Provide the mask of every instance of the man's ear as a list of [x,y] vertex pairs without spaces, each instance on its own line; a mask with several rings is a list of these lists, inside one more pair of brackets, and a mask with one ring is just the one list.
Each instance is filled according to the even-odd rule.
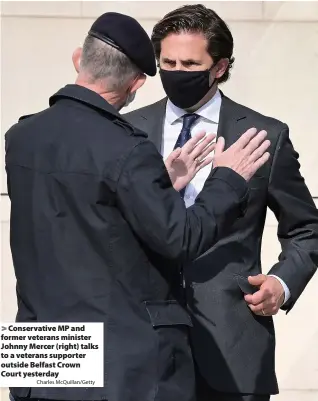
[[131,93],[135,92],[143,86],[147,78],[145,74],[140,74],[134,81],[132,85],[131,86],[130,91]]
[[80,66],[80,62],[82,53],[82,49],[83,48],[79,47],[73,52],[72,58],[73,64],[75,69],[78,74],[79,72]]
[[229,59],[225,58],[226,59],[221,59],[217,64],[216,69],[216,73],[215,77],[218,79],[222,77],[226,71],[228,67],[229,63]]

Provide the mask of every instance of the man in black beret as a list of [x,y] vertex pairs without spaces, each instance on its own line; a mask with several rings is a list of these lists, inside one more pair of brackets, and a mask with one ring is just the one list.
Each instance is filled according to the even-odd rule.
[[138,22],[131,17],[117,13],[110,12],[103,15],[95,21],[90,30],[89,35],[100,40],[123,53],[144,73],[150,76],[156,76],[156,65],[152,43],[149,39],[147,34]]
[[89,82],[101,84],[102,80],[107,79],[107,100],[118,110],[131,103],[135,96],[136,92],[144,83],[146,79],[146,75],[151,76],[156,76],[156,62],[152,44],[147,34],[140,24],[134,18],[118,13],[110,12],[104,14],[95,21],[89,31],[84,43],[84,47],[76,49],[73,55],[73,61],[75,68],[79,75],[76,83],[82,86],[82,80],[86,81],[89,74]]
[[[192,324],[183,304],[175,282],[180,282],[179,265],[200,255],[222,237],[228,228],[244,215],[248,197],[247,182],[268,159],[266,133],[250,130],[225,152],[222,138],[215,147],[214,167],[196,203],[187,210],[177,190],[182,189],[201,167],[212,161],[206,157],[214,147],[210,142],[215,136],[200,134],[184,143],[190,130],[185,126],[177,149],[167,163],[168,172],[160,154],[144,133],[130,125],[118,112],[134,95],[145,81],[145,74],[154,75],[156,71],[154,54],[147,34],[137,22],[128,16],[108,12],[94,23],[82,48],[75,51],[73,59],[78,75],[75,85],[67,85],[50,98],[48,109],[22,119],[6,133],[6,167],[11,208],[11,247],[17,283],[18,310],[17,322],[104,322],[104,374],[102,387],[16,387],[10,389],[16,399],[58,400],[161,401],[192,401],[194,396],[194,372],[188,337],[188,329]],[[80,370],[74,370],[74,380],[86,380]]]

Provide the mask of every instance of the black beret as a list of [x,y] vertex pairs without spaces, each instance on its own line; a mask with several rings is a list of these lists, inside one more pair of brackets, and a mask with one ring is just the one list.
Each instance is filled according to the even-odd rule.
[[93,24],[88,34],[99,39],[120,51],[126,55],[142,72],[150,76],[156,76],[156,63],[154,51],[151,41],[146,32],[138,22],[132,17],[118,13],[112,12],[108,12],[99,17]]

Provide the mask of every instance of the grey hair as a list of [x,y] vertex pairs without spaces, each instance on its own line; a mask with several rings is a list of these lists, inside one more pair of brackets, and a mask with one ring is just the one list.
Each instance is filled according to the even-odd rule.
[[137,66],[123,53],[98,39],[91,36],[87,36],[84,42],[81,59],[80,67],[80,71],[85,73],[90,81],[90,83],[94,83],[98,82],[103,84],[109,91],[116,91],[124,89],[137,75],[141,73]]

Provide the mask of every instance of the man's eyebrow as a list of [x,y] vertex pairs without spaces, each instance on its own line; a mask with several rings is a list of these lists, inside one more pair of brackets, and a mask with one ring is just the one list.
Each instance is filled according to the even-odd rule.
[[191,64],[189,63],[196,64],[201,64],[201,61],[193,59],[184,59],[186,60],[181,60],[182,63],[187,63]]
[[[184,59],[186,60],[181,60],[181,63],[194,64],[201,64],[201,61],[193,59]],[[177,60],[173,60],[167,57],[163,57],[163,61],[168,62],[174,62]]]
[[173,60],[167,57],[163,57],[163,61],[168,61],[175,62],[175,60]]

